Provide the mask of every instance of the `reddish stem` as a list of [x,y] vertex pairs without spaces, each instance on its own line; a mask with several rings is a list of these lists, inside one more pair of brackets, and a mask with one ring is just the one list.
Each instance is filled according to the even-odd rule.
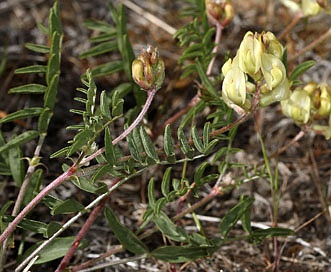
[[57,178],[47,186],[23,209],[8,226],[1,235],[0,238],[0,245],[6,240],[11,233],[15,230],[17,226],[30,211],[43,199],[46,195],[73,175],[77,170],[77,169],[74,164],[65,172]]

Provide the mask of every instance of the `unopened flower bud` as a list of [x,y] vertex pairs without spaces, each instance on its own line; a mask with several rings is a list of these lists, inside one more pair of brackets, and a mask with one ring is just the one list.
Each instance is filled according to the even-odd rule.
[[153,88],[157,90],[161,88],[165,75],[165,69],[163,59],[159,58],[159,54],[157,49],[150,46],[146,49],[148,50],[143,50],[142,52],[132,64],[132,76],[135,82],[143,89],[147,91]]
[[317,2],[316,0],[302,0],[302,10],[305,16],[311,16],[315,15],[319,13],[321,9],[321,7]]
[[232,19],[234,15],[234,10],[232,5],[230,1],[228,0],[205,0],[205,3],[207,15],[210,22],[215,25],[219,23],[223,24],[223,26],[229,23]]
[[311,99],[309,95],[305,90],[301,89],[295,89],[289,98],[285,100],[281,101],[282,110],[284,114],[285,115],[291,118],[299,125],[305,124],[309,121],[310,115]]

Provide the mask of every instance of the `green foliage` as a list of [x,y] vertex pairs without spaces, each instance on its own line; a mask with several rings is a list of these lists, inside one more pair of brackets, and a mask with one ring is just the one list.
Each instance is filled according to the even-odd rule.
[[[131,63],[135,58],[128,36],[124,7],[110,4],[111,23],[89,20],[84,23],[85,27],[99,33],[90,39],[93,47],[81,54],[81,58],[103,57],[112,54],[116,59],[87,70],[81,79],[83,86],[76,89],[81,95],[74,98],[82,107],[69,110],[80,117],[81,122],[73,124],[66,129],[74,131],[74,137],[68,141],[68,145],[52,154],[51,158],[64,157],[73,160],[73,167],[63,163],[62,168],[66,175],[65,179],[69,180],[79,189],[91,195],[95,202],[90,208],[73,198],[62,200],[50,195],[43,197],[42,202],[49,210],[51,215],[89,213],[91,207],[121,185],[134,177],[153,171],[147,189],[148,205],[141,222],[137,223],[136,233],[122,222],[112,209],[106,207],[104,215],[111,231],[123,248],[134,254],[147,256],[173,263],[180,263],[210,256],[226,243],[231,243],[232,239],[246,239],[253,243],[259,243],[270,237],[294,235],[293,231],[276,227],[263,230],[255,230],[251,225],[251,209],[254,199],[243,195],[222,218],[217,233],[211,237],[206,234],[195,210],[205,204],[205,200],[229,191],[245,182],[259,178],[269,178],[271,189],[278,193],[277,173],[273,173],[264,147],[261,141],[265,165],[251,172],[242,164],[234,162],[231,155],[239,151],[233,144],[237,131],[237,126],[229,126],[234,120],[233,111],[223,102],[219,89],[221,77],[207,75],[208,66],[213,57],[215,28],[209,26],[203,0],[186,0],[188,6],[181,15],[193,17],[192,22],[177,31],[175,38],[179,40],[179,47],[185,47],[178,64],[183,68],[181,77],[195,77],[199,80],[197,102],[193,103],[178,123],[166,123],[162,136],[156,142],[152,131],[146,126],[138,124],[120,145],[116,136],[133,122],[147,96],[131,79]],[[50,42],[49,46],[27,43],[27,48],[39,54],[48,54],[47,65],[33,65],[16,69],[16,74],[42,73],[45,77],[45,84],[29,84],[13,88],[9,92],[15,94],[43,94],[43,106],[17,110],[0,120],[0,124],[26,118],[38,118],[37,129],[25,131],[6,140],[0,133],[0,175],[11,176],[19,188],[26,177],[31,181],[23,198],[23,206],[28,205],[40,190],[44,174],[43,169],[35,169],[26,174],[23,145],[38,138],[38,147],[42,147],[56,104],[56,98],[60,75],[61,51],[63,36],[58,2],[51,8],[47,27],[40,24],[40,29],[46,33]],[[48,244],[39,253],[36,263],[46,263],[65,255],[75,237],[54,238],[64,225],[57,222],[45,223],[25,217],[17,226],[25,232],[40,234],[49,239],[35,244],[24,252],[21,261],[32,255],[43,242]],[[110,90],[98,90],[94,79],[116,73],[123,73],[128,80]],[[151,230],[160,232],[168,243],[151,249],[142,241]],[[6,214],[13,202],[6,202],[0,210],[0,226],[2,232],[15,217]],[[192,216],[197,231],[188,231],[180,222],[185,213]],[[292,71],[290,79],[294,81],[314,63],[305,62]],[[135,95],[137,105],[128,111],[124,104],[125,96],[131,92]],[[239,220],[246,236],[231,238],[232,230],[238,227]],[[232,174],[234,169],[244,172],[230,182],[225,182],[227,173]],[[27,159],[29,166],[39,166],[41,158],[37,155]],[[175,216],[170,212],[173,206],[178,207]],[[94,162],[84,162],[90,155]],[[206,197],[205,190],[213,188]],[[223,134],[216,130],[225,127]],[[109,181],[115,181],[111,186]]]

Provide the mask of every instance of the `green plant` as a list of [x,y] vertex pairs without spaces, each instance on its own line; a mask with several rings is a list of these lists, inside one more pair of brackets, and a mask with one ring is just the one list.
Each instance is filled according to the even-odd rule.
[[[74,99],[81,103],[83,109],[70,109],[83,121],[66,128],[75,131],[75,136],[69,141],[67,146],[52,154],[51,158],[63,157],[70,158],[72,164],[62,164],[63,173],[42,189],[43,172],[40,155],[55,106],[60,72],[61,48],[63,36],[58,2],[51,8],[47,27],[39,26],[50,38],[50,46],[27,44],[27,48],[49,56],[47,65],[36,65],[18,69],[15,73],[44,73],[46,85],[30,84],[11,89],[10,93],[44,94],[42,107],[22,109],[0,120],[0,124],[23,118],[38,117],[38,130],[27,131],[9,140],[0,137],[1,175],[11,175],[20,189],[11,215],[6,215],[13,203],[8,201],[1,207],[0,218],[2,252],[5,257],[7,249],[5,245],[18,243],[24,248],[24,239],[17,242],[12,234],[17,227],[21,228],[22,238],[29,231],[43,236],[37,244],[19,253],[17,271],[30,266],[49,262],[64,256],[56,271],[63,271],[70,263],[71,258],[77,248],[87,246],[84,238],[92,224],[102,212],[119,245],[112,253],[127,250],[139,258],[151,257],[170,263],[183,263],[210,256],[224,245],[235,240],[244,239],[257,244],[267,238],[294,235],[295,231],[277,226],[278,206],[281,198],[277,170],[273,171],[261,135],[259,135],[264,162],[251,173],[248,166],[234,162],[232,155],[240,151],[233,144],[237,136],[238,125],[245,121],[262,107],[281,101],[284,113],[295,120],[299,125],[306,125],[310,122],[319,122],[321,118],[330,118],[331,94],[326,86],[315,86],[307,91],[302,103],[295,104],[291,99],[296,92],[291,90],[291,85],[299,85],[298,77],[312,66],[312,62],[303,62],[289,72],[286,51],[272,32],[246,33],[235,57],[225,61],[221,73],[213,75],[212,69],[217,58],[223,30],[233,18],[233,7],[229,0],[220,7],[212,1],[188,0],[189,7],[183,14],[194,19],[175,34],[180,47],[185,47],[178,64],[183,68],[181,77],[194,76],[199,82],[196,93],[186,109],[161,125],[163,135],[161,144],[157,147],[153,140],[158,136],[159,131],[149,133],[141,121],[151,105],[152,100],[164,83],[164,63],[157,49],[148,46],[136,59],[127,33],[124,9],[122,5],[115,7],[111,4],[112,25],[97,21],[88,21],[84,24],[90,29],[97,30],[100,34],[91,38],[96,45],[81,54],[81,58],[97,57],[110,52],[119,54],[119,59],[88,69],[82,77],[83,88],[76,88],[83,95]],[[272,197],[273,213],[273,226],[264,230],[251,228],[250,214],[254,199],[243,194],[234,206],[225,213],[219,225],[219,232],[212,237],[206,234],[196,212],[208,202],[258,178],[269,178]],[[150,177],[147,188],[148,204],[139,226],[134,230],[122,223],[113,209],[106,206],[114,191],[128,181],[143,174],[154,166],[162,171],[162,178]],[[50,195],[51,191],[64,182],[71,182],[84,192],[92,194],[94,198],[86,207],[76,199],[58,199]],[[41,201],[49,208],[50,216],[61,214],[77,214],[65,223],[53,222],[47,223],[29,218],[29,214]],[[99,77],[120,72],[126,76],[126,81],[110,91],[104,90],[99,94],[95,81]],[[89,217],[76,236],[58,237],[79,218],[88,211]],[[28,159],[29,167],[25,170],[21,145],[37,138],[36,150],[33,157]],[[166,242],[153,249],[144,241],[156,232],[161,233]],[[192,214],[197,231],[189,232],[178,222],[187,214]],[[128,111],[123,111],[124,98],[132,92],[137,105]],[[231,232],[240,220],[245,236],[232,236]],[[122,132],[116,138],[113,124],[120,124],[123,119],[125,124]],[[330,124],[322,127],[314,127],[330,138]],[[167,213],[167,207],[178,202],[178,209],[174,215]],[[88,263],[71,268],[75,272],[88,265]],[[176,165],[181,165],[181,173],[173,174]],[[103,176],[108,176],[112,184],[103,183]],[[237,170],[239,174],[234,179],[229,174]],[[201,194],[206,188],[210,188],[206,196]],[[126,138],[126,145],[117,145]],[[177,128],[174,122],[181,119]],[[160,196],[155,197],[159,187]],[[193,169],[193,173],[189,173],[188,168]],[[207,116],[203,111],[209,109]]]

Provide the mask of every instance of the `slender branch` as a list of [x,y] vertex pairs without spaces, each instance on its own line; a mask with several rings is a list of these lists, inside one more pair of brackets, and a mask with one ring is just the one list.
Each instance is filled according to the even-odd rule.
[[287,25],[287,27],[279,34],[277,38],[279,39],[277,40],[280,40],[286,37],[289,33],[298,23],[301,19],[302,17],[303,19],[303,14],[301,11],[297,13],[289,25]]
[[0,238],[0,243],[1,245],[16,228],[17,226],[23,219],[40,201],[51,191],[73,175],[77,170],[77,169],[74,164],[65,172],[53,181],[47,186],[33,199],[31,201],[15,218],[8,226],[1,235]]
[[219,23],[217,21],[216,26],[215,44],[215,45],[212,51],[212,55],[213,53],[214,55],[212,59],[209,64],[209,65],[206,73],[208,77],[209,76],[211,75],[212,69],[214,65],[217,55],[218,48],[221,40],[223,28],[223,26]]
[[88,218],[76,236],[76,237],[70,248],[55,271],[60,272],[64,270],[67,266],[68,265],[71,258],[78,247],[82,239],[83,239],[90,228],[95,221],[99,214],[102,210],[106,204],[108,199],[110,198],[110,194],[108,194],[105,198],[100,201],[97,206],[93,209]]
[[331,26],[326,32],[317,39],[315,40],[311,43],[302,49],[297,53],[295,55],[288,59],[288,62],[292,62],[302,55],[308,51],[312,50],[314,48],[319,44],[328,38],[331,37]]

